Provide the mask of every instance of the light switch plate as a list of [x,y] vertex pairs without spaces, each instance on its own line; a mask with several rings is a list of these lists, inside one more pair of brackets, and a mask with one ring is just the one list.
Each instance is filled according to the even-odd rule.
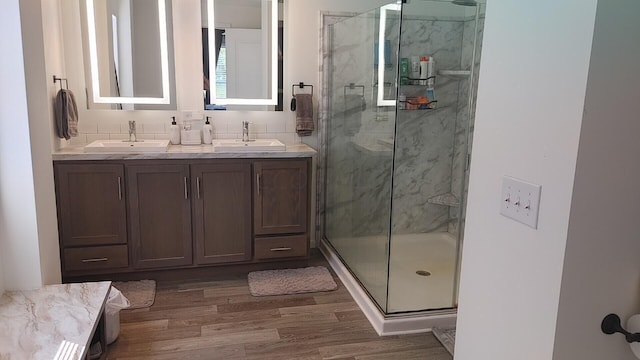
[[538,217],[541,189],[540,185],[534,184],[508,176],[504,176],[502,185],[500,214],[536,229],[537,229]]

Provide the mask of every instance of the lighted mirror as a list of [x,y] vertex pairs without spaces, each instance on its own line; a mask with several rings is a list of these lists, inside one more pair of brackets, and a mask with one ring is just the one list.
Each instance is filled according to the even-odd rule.
[[[172,31],[170,31],[171,7],[170,0],[86,0],[86,38],[88,46],[89,74],[88,79],[92,102],[96,104],[116,104],[115,109],[140,109],[155,108],[141,106],[138,104],[167,105],[172,103],[172,86],[170,65],[173,61],[169,47],[172,43]],[[156,106],[161,109],[168,107]]]
[[205,110],[282,110],[282,91],[283,87],[282,76],[282,22],[279,18],[279,0],[202,0],[203,66],[203,93]]
[[[401,4],[390,4],[380,7],[380,15],[377,47],[375,57],[377,60],[377,102],[377,106],[388,106],[392,107],[396,106],[395,91],[396,84],[384,80],[389,79],[394,79],[396,74],[389,74],[388,68],[393,69],[392,64],[393,57],[391,55],[397,47],[397,40],[395,45],[389,40],[390,34],[397,34],[397,30],[390,32],[393,27],[398,25],[401,8]],[[389,16],[392,11],[393,16]]]

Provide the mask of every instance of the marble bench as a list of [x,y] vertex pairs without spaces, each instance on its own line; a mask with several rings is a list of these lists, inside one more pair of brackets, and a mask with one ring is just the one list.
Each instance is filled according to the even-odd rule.
[[111,284],[108,280],[104,282],[78,283],[45,286],[37,290],[21,291],[7,291],[0,298],[0,359],[38,359],[55,360],[70,359],[79,360],[88,358],[89,347],[97,329],[101,328],[100,332],[103,352],[106,353],[106,347],[104,323],[104,310]]

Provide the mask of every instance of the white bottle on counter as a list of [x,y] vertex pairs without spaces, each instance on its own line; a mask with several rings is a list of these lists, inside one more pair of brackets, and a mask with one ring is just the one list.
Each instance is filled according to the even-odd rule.
[[171,144],[176,145],[180,144],[180,130],[177,124],[174,116],[173,118],[172,116],[172,121],[169,132],[170,140]]
[[206,144],[211,144],[212,142],[212,136],[213,130],[212,126],[209,121],[210,116],[207,116],[206,119],[205,124],[203,127],[203,143]]

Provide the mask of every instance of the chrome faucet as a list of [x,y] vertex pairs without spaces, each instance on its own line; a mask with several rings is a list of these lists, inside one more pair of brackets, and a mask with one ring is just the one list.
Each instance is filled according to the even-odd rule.
[[245,142],[249,142],[249,122],[247,121],[242,121],[242,141]]
[[137,142],[136,135],[136,122],[134,121],[129,121],[129,142]]

